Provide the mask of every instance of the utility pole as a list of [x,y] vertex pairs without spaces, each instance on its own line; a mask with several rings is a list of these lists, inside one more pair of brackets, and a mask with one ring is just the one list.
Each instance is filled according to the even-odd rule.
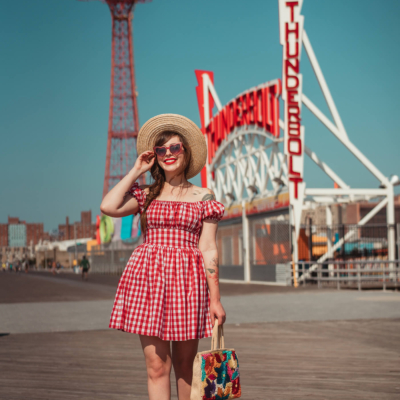
[[74,232],[75,248],[75,260],[78,261],[77,252],[77,248],[76,233],[76,221],[74,224]]

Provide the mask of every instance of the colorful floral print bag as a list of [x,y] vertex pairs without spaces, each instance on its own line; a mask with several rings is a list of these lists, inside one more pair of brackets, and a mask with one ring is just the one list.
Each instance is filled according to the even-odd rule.
[[216,318],[211,341],[211,350],[197,353],[194,360],[193,369],[193,375],[190,400],[227,400],[241,397],[241,390],[239,372],[239,363],[235,350],[224,348],[224,342],[223,325],[218,325],[218,321]]

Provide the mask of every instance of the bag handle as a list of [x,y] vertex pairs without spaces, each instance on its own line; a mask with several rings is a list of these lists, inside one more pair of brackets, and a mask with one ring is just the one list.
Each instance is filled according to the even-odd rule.
[[218,319],[215,318],[215,321],[212,334],[211,346],[211,350],[215,350],[220,349],[225,347],[224,340],[224,338],[223,325],[218,325]]

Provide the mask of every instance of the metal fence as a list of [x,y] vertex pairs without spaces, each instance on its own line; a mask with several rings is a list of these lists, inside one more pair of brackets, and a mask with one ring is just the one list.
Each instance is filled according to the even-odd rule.
[[[298,279],[301,284],[339,285],[357,282],[383,283],[390,281],[385,278],[390,271],[380,268],[377,272],[377,265],[389,265],[398,267],[395,261],[388,261],[388,229],[393,228],[383,224],[362,226],[352,225],[335,225],[329,226],[301,225],[298,243]],[[289,285],[293,283],[291,228],[288,211],[264,214],[248,217],[248,245],[244,242],[242,218],[219,222],[217,234],[217,243],[219,255],[220,280],[245,281],[245,255],[247,250],[249,255],[250,282]],[[92,272],[118,274],[122,273],[132,253],[143,241],[141,236],[136,243],[128,243],[120,241],[93,247],[89,255],[92,268]],[[356,264],[364,271],[345,271],[343,266],[354,269]],[[400,246],[399,235],[400,229],[398,226],[396,243]],[[394,276],[391,270],[390,279]],[[312,267],[315,271],[308,271]]]
[[359,225],[342,225],[327,226],[305,225],[301,227],[299,238],[299,252],[298,259],[301,261],[315,261],[324,256],[330,259],[346,261],[347,260],[374,258],[382,258],[387,259],[388,253],[388,229],[393,229],[395,232],[395,227],[381,224],[357,226]]
[[264,282],[282,284],[287,284],[290,277],[291,246],[289,214],[286,212],[258,216],[249,218],[249,238],[250,270],[250,277],[251,281]]
[[[400,260],[389,261],[385,260],[373,259],[369,260],[333,261],[323,263],[297,262],[297,268],[298,276],[296,280],[299,285],[317,284],[318,288],[327,287],[335,287],[340,290],[342,288],[359,288],[357,289],[380,287],[384,290],[388,288],[397,290],[400,286]],[[296,282],[292,273],[292,282]]]
[[220,222],[217,231],[217,244],[219,256],[219,275],[221,279],[234,280],[244,280],[244,270],[243,253],[244,249],[242,224],[241,220],[233,223],[230,220],[228,225],[224,222]]
[[131,255],[137,246],[143,243],[142,237],[139,237],[135,243],[131,243],[122,241],[117,241],[106,244],[102,244],[98,246],[93,246],[88,254],[89,259],[91,266],[91,273],[114,274],[122,274]]

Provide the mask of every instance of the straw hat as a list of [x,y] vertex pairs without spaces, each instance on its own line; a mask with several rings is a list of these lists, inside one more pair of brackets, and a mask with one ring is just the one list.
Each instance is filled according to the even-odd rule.
[[197,175],[205,165],[207,156],[207,148],[205,138],[201,131],[194,122],[183,116],[175,114],[162,114],[154,117],[147,121],[141,128],[138,134],[137,141],[137,151],[138,155],[142,154],[145,151],[153,150],[157,136],[164,131],[171,131],[179,133],[186,138],[192,151],[191,159],[189,169],[186,178],[189,179]]

